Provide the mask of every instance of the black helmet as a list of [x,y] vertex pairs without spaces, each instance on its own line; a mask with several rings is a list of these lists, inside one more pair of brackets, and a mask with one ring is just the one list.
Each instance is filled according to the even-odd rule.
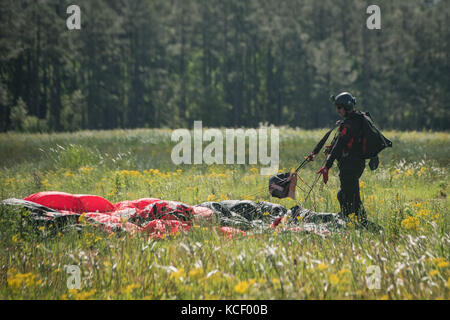
[[340,95],[330,97],[330,100],[335,103],[336,106],[341,107],[342,107],[347,111],[351,110],[356,104],[356,99],[348,92],[343,92],[339,94]]

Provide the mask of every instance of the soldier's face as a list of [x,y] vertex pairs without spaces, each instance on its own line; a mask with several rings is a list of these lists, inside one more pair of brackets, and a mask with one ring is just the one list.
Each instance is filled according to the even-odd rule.
[[345,109],[342,107],[336,107],[337,112],[340,116],[344,118],[345,116]]

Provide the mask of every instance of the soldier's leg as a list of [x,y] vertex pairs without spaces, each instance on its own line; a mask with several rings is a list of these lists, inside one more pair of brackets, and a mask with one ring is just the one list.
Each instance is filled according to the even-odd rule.
[[364,223],[366,222],[367,218],[365,210],[363,204],[361,200],[359,183],[359,179],[364,171],[365,167],[365,160],[361,159],[357,159],[356,161],[355,159],[355,167],[354,165],[355,172],[357,176],[357,180],[354,197],[354,201],[353,203],[355,212],[358,216],[361,222]]
[[339,176],[340,178],[340,190],[338,193],[338,197],[341,207],[341,212],[343,216],[347,216],[351,214],[351,213],[355,213],[353,204],[354,200],[354,193],[355,195],[354,187],[357,182],[356,176],[351,174],[348,172],[343,172],[341,171]]
[[365,165],[364,160],[360,159],[347,159],[339,164],[340,171],[339,178],[340,176],[341,189],[338,193],[338,199],[341,205],[341,211],[344,216],[348,216],[349,214],[354,213],[359,216],[365,216],[365,213],[362,204],[360,196],[359,183],[359,179],[362,174]]
[[354,212],[358,217],[360,221],[360,222],[365,223],[366,219],[367,219],[365,210],[361,200],[360,194],[359,181],[359,177],[356,181],[352,196],[352,212]]

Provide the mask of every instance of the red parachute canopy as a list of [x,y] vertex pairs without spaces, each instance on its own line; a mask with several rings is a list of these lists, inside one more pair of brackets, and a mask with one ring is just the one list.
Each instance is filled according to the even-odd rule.
[[[147,233],[152,238],[163,238],[174,235],[181,231],[187,231],[191,229],[192,219],[196,219],[206,221],[211,221],[214,216],[214,212],[209,208],[198,206],[191,206],[180,202],[172,201],[167,201],[155,198],[143,198],[135,200],[126,200],[113,204],[104,198],[96,195],[74,194],[55,191],[50,191],[46,192],[40,192],[29,196],[24,199],[56,210],[64,215],[80,215],[77,222],[85,221],[99,226],[108,232],[115,232],[119,230],[125,230],[132,234],[139,232]],[[237,234],[246,235],[242,231],[229,227],[223,227],[219,230],[230,239]],[[131,217],[140,217],[144,224],[127,221]]]
[[23,199],[25,200],[37,203],[56,210],[65,210],[80,213],[83,211],[83,207],[81,201],[72,194],[62,192],[52,191],[47,192],[40,192],[29,196]]
[[140,198],[142,199],[132,200],[127,200],[115,203],[114,205],[116,210],[120,210],[130,208],[135,208],[141,210],[143,210],[145,207],[158,201],[160,201],[160,199],[154,198]]
[[47,192],[40,192],[29,196],[23,199],[25,200],[37,203],[56,210],[65,210],[78,213],[89,212],[110,212],[115,210],[115,206],[107,200],[99,196],[79,194],[72,194],[55,191],[51,191]]

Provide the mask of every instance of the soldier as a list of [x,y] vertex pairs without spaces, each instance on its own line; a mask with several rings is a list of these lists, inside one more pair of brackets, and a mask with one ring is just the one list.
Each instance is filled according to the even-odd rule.
[[[339,175],[340,181],[340,189],[337,195],[341,208],[340,216],[346,217],[352,213],[356,215],[364,227],[367,223],[366,214],[360,197],[359,180],[365,168],[365,159],[362,158],[362,142],[363,134],[362,129],[363,125],[361,113],[355,111],[354,107],[356,103],[356,99],[348,92],[344,92],[335,97],[333,95],[331,99],[336,106],[338,114],[344,119],[339,128],[339,134],[335,143],[328,154],[326,164],[316,173],[322,173],[324,183],[327,183],[329,170],[332,167],[334,160],[338,160]],[[371,166],[377,166],[378,156],[371,160]]]

